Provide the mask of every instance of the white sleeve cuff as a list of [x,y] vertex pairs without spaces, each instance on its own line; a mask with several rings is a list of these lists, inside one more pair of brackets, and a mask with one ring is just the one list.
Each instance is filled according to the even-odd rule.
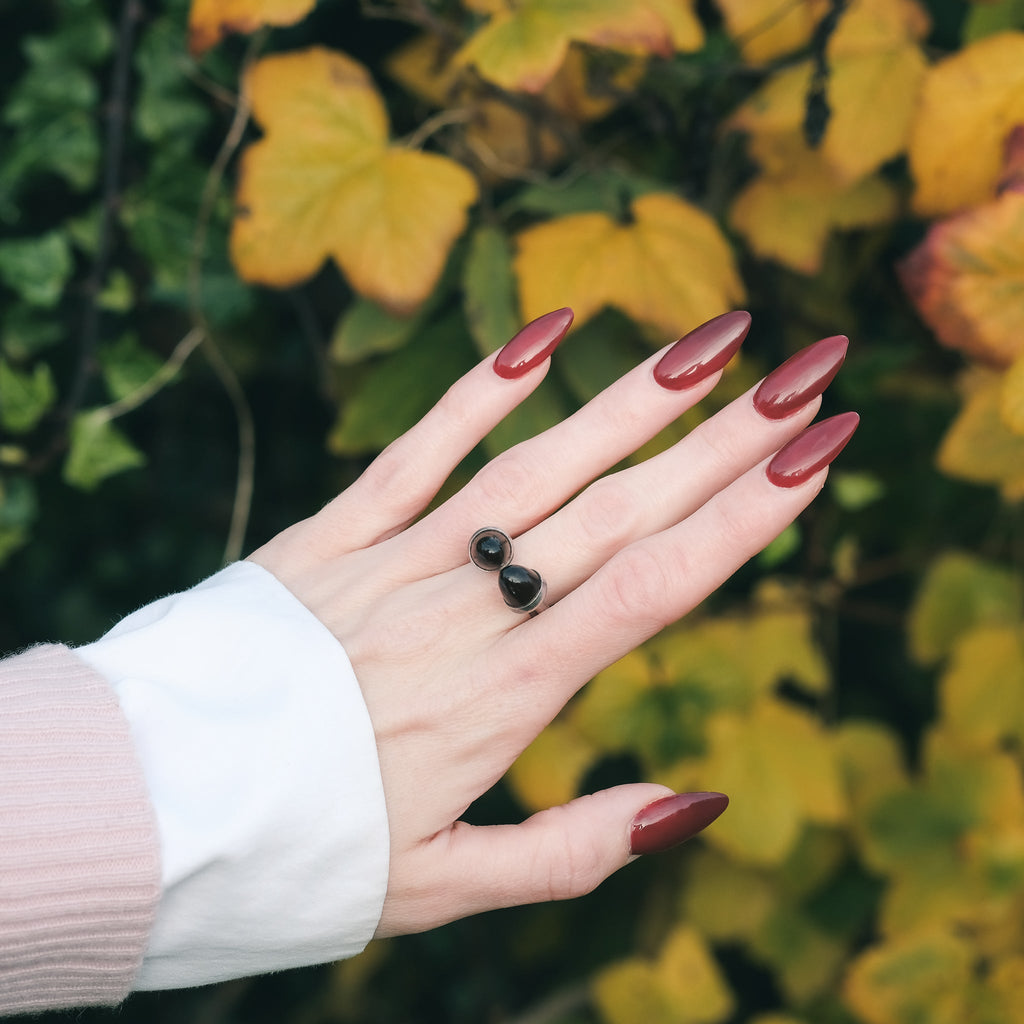
[[75,652],[111,682],[128,717],[156,812],[161,842],[163,897],[136,989],[184,987],[342,958],[358,953],[372,937],[380,916],[387,885],[389,840],[386,810],[372,725],[350,663],[339,642],[277,579],[254,563],[236,563],[189,591],[159,600],[127,617],[100,640]]

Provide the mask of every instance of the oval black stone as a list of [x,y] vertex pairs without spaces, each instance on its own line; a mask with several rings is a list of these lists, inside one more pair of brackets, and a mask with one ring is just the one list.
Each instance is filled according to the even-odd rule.
[[506,565],[499,574],[499,587],[505,602],[509,607],[521,611],[530,611],[539,604],[543,596],[544,588],[542,577],[536,571],[517,565]]
[[497,571],[508,565],[512,557],[512,546],[509,537],[502,531],[495,528],[489,528],[478,531],[472,538],[470,548],[470,558],[476,566],[487,571]]

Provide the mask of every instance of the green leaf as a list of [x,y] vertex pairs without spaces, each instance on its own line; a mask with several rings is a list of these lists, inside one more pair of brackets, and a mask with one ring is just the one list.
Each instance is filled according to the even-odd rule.
[[161,359],[150,351],[142,347],[134,334],[128,332],[115,341],[101,346],[98,357],[107,389],[111,399],[116,401],[133,393],[152,379],[162,365]]
[[186,152],[190,151],[211,120],[209,109],[200,99],[196,86],[184,73],[188,65],[185,21],[164,16],[155,20],[141,40],[136,53],[135,62],[140,84],[134,108],[135,126],[140,136],[152,143]]
[[876,475],[865,472],[837,472],[830,475],[829,482],[833,496],[840,507],[848,511],[859,511],[883,497],[886,491],[885,483]]
[[369,356],[393,352],[405,346],[419,330],[427,318],[423,309],[411,317],[400,317],[386,311],[368,299],[357,298],[348,307],[336,325],[330,344],[330,356],[333,361],[345,365],[358,362]]
[[354,393],[343,403],[339,419],[329,438],[329,448],[337,454],[356,454],[378,451],[416,423],[467,368],[473,358],[470,343],[458,316],[448,315],[426,328],[399,351],[383,357],[362,376]]
[[559,347],[557,358],[558,371],[579,403],[588,401],[636,366],[637,362],[649,355],[649,350],[630,344],[638,335],[636,325],[625,316],[608,309],[573,331]]
[[537,184],[524,189],[515,198],[510,205],[515,209],[533,213],[557,216],[590,211],[600,211],[615,216],[621,215],[635,198],[648,193],[664,191],[665,184],[618,169],[611,168],[593,171],[563,184]]
[[1024,607],[1024,588],[1018,574],[965,553],[952,552],[940,557],[933,562],[921,586],[911,611],[909,626],[910,650],[920,664],[933,664],[948,655],[960,636],[976,626],[1012,624],[1019,621]]
[[37,127],[27,127],[18,133],[0,156],[0,211],[10,222],[17,222],[21,212],[14,204],[15,197],[27,180],[47,171],[59,176],[77,191],[85,191],[96,181],[101,146],[91,115],[76,111],[70,111],[52,117]]
[[64,328],[55,318],[44,316],[42,319],[38,312],[24,303],[14,302],[8,304],[0,330],[0,351],[15,362],[26,362],[39,352],[64,338]]
[[135,301],[134,288],[131,279],[125,271],[119,268],[114,268],[108,276],[106,283],[97,298],[97,303],[101,309],[113,312],[126,313],[132,309]]
[[56,399],[57,391],[49,365],[39,362],[31,373],[19,372],[6,361],[0,358],[0,424],[13,433],[24,433],[32,430]]
[[1009,30],[1024,28],[1024,0],[997,0],[997,2],[971,4],[963,27],[963,41],[965,45],[976,41],[986,36]]
[[521,403],[484,438],[483,447],[489,457],[494,457],[523,440],[536,436],[559,423],[573,411],[555,381],[549,376]]
[[761,568],[770,569],[778,566],[785,562],[799,550],[802,542],[802,536],[799,523],[793,521],[784,530],[759,553],[756,560]]
[[27,57],[35,63],[65,64],[72,63],[95,65],[107,57],[113,48],[114,38],[113,26],[103,12],[103,6],[75,0],[61,0],[53,6],[59,11],[59,28],[55,33],[43,36],[31,36],[25,40],[23,47]]
[[65,482],[88,491],[94,490],[103,480],[112,475],[145,464],[145,457],[109,420],[101,410],[91,410],[77,415],[72,422],[70,434],[70,450],[64,465],[63,475]]
[[35,489],[31,481],[22,476],[8,476],[0,475],[0,564],[27,541],[31,525],[37,517],[38,505]]
[[52,231],[38,237],[13,240],[0,243],[0,279],[30,304],[42,307],[53,307],[59,301],[66,282],[72,270],[72,261],[70,249],[66,235],[58,231]]
[[477,229],[472,236],[465,265],[463,285],[465,309],[471,335],[481,354],[486,355],[495,351],[515,335],[521,325],[516,296],[516,286],[512,266],[511,246],[505,233],[496,227],[485,225]]

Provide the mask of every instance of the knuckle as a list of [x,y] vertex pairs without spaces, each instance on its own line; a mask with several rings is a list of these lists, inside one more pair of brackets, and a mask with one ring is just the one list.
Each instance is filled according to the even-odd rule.
[[395,510],[418,506],[421,486],[414,462],[408,458],[408,454],[399,443],[400,439],[383,450],[365,471],[360,481],[370,492],[374,501],[383,507]]
[[540,484],[536,467],[528,463],[519,450],[513,449],[499,456],[477,473],[476,481],[483,503],[496,509],[531,508],[540,504]]
[[701,440],[707,456],[707,461],[718,470],[722,472],[733,472],[742,459],[748,439],[741,435],[733,435],[723,430],[715,430],[713,422],[709,421],[706,425],[706,429],[701,432]]
[[671,617],[666,615],[665,610],[671,603],[671,597],[674,587],[673,575],[663,559],[648,547],[633,547],[625,550],[606,566],[610,615],[626,620],[655,621],[659,626],[667,624]]
[[614,476],[595,481],[580,498],[578,522],[585,544],[594,545],[620,547],[633,537],[637,512],[636,503],[628,488]]
[[[596,842],[570,838],[569,832],[562,832],[557,841],[557,849],[547,849],[544,854],[547,867],[547,875],[545,889],[547,898],[553,902],[577,898],[590,893],[604,880],[606,873],[603,852]],[[562,807],[554,811],[566,811]]]

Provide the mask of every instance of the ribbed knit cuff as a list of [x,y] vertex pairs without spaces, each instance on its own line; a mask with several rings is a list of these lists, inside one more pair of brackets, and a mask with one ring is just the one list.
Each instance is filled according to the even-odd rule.
[[141,962],[160,896],[160,870],[157,828],[128,726],[109,684],[64,647],[47,645],[0,663],[0,1013],[119,1003],[127,995]]

